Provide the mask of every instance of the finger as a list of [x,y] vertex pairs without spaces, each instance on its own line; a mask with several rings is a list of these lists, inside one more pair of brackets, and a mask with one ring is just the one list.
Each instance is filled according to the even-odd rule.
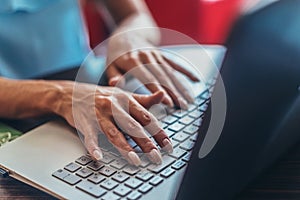
[[117,59],[115,63],[117,64],[117,67],[131,74],[136,78],[140,80],[150,91],[154,93],[158,91],[160,91],[164,92],[164,98],[163,103],[164,103],[170,106],[173,106],[173,103],[171,99],[164,89],[159,83],[157,79],[153,76],[149,70],[147,70],[139,60],[139,58],[132,57],[128,55],[125,55],[121,58]]
[[164,97],[164,93],[161,91],[157,92],[154,92],[156,93],[149,95],[133,94],[133,96],[137,101],[138,102],[144,107],[146,108],[150,108],[152,106],[161,102],[162,102],[162,101]]
[[191,79],[191,80],[197,82],[195,81],[200,81],[199,78],[197,78],[194,74],[183,67],[179,65],[173,61],[164,56],[162,56],[165,61],[172,67],[176,70],[182,73]]
[[161,153],[160,155],[159,151],[156,146],[144,131],[143,127],[124,110],[120,107],[116,106],[114,110],[114,119],[118,126],[133,139],[136,143],[148,157],[151,161],[158,164],[162,162]]
[[[170,65],[169,64],[166,60],[162,58],[162,57],[159,53],[155,52],[152,52],[153,55],[161,65],[161,68],[166,72],[167,76],[171,79],[172,85],[168,85],[169,87],[168,86],[169,91],[173,91],[175,96],[179,97],[182,95],[189,103],[193,103],[194,102],[194,98],[193,96],[186,87],[186,81],[176,75],[176,71],[174,71],[174,67]],[[174,85],[181,95],[179,96],[174,89]],[[181,104],[185,107],[188,105],[183,101],[182,100]],[[180,67],[178,64],[177,67]],[[175,64],[172,60],[171,62],[172,62]]]
[[141,161],[137,154],[136,154],[132,148],[128,143],[125,138],[123,134],[120,132],[112,121],[112,119],[102,119],[98,121],[103,132],[107,137],[110,142],[114,145],[125,159],[131,164],[138,166],[141,164]]
[[[131,115],[153,136],[155,140],[159,145],[162,148],[170,154],[173,150],[172,144],[170,140],[166,134],[160,126],[160,125],[156,118],[149,112],[143,107],[140,105],[134,100],[133,99],[130,103],[129,110]],[[141,143],[146,141],[136,141]],[[146,152],[150,152],[146,149],[145,150]],[[139,140],[138,138],[135,140]]]
[[172,99],[174,100],[182,95],[176,93],[176,87],[168,74],[166,74],[164,69],[163,68],[162,64],[159,64],[155,57],[150,53],[144,51],[140,51],[142,52],[139,52],[139,56],[140,56],[143,62],[147,68],[156,78],[159,82],[165,89],[168,88],[168,91],[172,91],[176,97]]
[[117,86],[121,88],[124,87],[125,83],[125,79],[123,77],[121,73],[115,66],[116,65],[111,64],[107,69],[106,72],[108,79],[108,84],[111,86]]
[[103,154],[98,145],[97,135],[97,131],[92,127],[90,126],[86,126],[84,132],[84,143],[86,148],[88,152],[94,160],[101,160],[103,158]]

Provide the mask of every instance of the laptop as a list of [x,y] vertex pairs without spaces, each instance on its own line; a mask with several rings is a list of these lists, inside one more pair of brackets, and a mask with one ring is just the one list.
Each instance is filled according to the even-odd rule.
[[[19,180],[61,199],[158,199],[175,199],[178,193],[179,187],[188,165],[194,165],[189,161],[195,144],[203,142],[203,137],[198,137],[198,130],[202,123],[203,117],[209,103],[209,99],[217,74],[218,69],[221,65],[226,50],[223,46],[209,45],[201,47],[196,45],[180,45],[176,46],[161,47],[163,52],[174,61],[191,70],[196,66],[201,72],[200,82],[194,83],[188,82],[196,97],[194,104],[190,104],[188,110],[184,111],[166,108],[154,113],[161,123],[165,131],[172,140],[174,149],[173,153],[169,154],[162,152],[163,160],[161,165],[152,164],[147,158],[141,156],[142,162],[141,167],[135,167],[126,162],[108,141],[103,134],[99,134],[99,145],[104,153],[104,158],[99,162],[93,161],[89,156],[75,130],[62,121],[50,121],[36,128],[10,143],[0,148],[0,166],[3,172],[14,178]],[[131,79],[126,86],[129,90],[139,84],[137,80]],[[128,137],[129,144],[138,151],[139,147]]]

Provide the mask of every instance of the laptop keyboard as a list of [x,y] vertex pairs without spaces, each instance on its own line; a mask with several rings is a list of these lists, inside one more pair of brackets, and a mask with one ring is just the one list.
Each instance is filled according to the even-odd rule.
[[[186,165],[189,160],[190,155],[198,135],[197,131],[201,124],[204,111],[207,109],[210,92],[207,90],[198,96],[195,100],[194,104],[190,104],[188,110],[183,110],[169,109],[167,115],[163,113],[158,118],[161,123],[163,128],[172,141],[174,150],[171,154],[161,151],[162,155],[162,163],[158,165],[151,163],[146,156],[141,154],[141,166],[137,167],[131,165],[125,160],[122,157],[113,146],[107,143],[98,145],[102,148],[104,158],[100,161],[93,161],[89,155],[83,155],[79,158],[54,172],[52,176],[96,198],[105,200],[124,199],[134,200],[138,199],[149,192]],[[137,146],[133,140],[127,137],[128,143],[134,148],[137,153],[141,153],[141,149]],[[104,141],[100,139],[99,141]]]

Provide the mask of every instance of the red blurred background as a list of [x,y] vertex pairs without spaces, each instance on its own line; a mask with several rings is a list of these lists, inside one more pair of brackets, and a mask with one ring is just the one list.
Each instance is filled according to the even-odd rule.
[[[239,15],[242,2],[242,0],[166,0],[145,0],[151,12],[159,27],[175,30],[185,34],[202,44],[223,44],[234,22]],[[109,32],[94,2],[89,0],[85,0],[83,4],[83,12],[86,19],[90,38],[91,47],[95,46],[109,35]]]

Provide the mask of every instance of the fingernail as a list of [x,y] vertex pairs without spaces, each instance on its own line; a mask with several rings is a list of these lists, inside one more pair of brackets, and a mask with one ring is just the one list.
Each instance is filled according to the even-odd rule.
[[166,138],[167,139],[164,139],[162,143],[163,143],[164,146],[163,149],[170,154],[171,153],[173,152],[173,148],[172,144],[170,140]]
[[149,154],[149,159],[156,164],[160,164],[162,163],[162,159],[161,154],[157,151],[159,150],[153,149],[152,149]]
[[93,153],[93,155],[96,160],[100,160],[103,159],[103,155],[101,151],[99,150],[94,150]]
[[133,151],[130,151],[128,154],[128,156],[133,165],[137,166],[141,165],[141,161],[137,154]]
[[188,108],[188,103],[186,102],[187,101],[182,98],[180,96],[178,99],[180,106],[179,104],[180,108],[181,108],[185,110],[189,109]]

